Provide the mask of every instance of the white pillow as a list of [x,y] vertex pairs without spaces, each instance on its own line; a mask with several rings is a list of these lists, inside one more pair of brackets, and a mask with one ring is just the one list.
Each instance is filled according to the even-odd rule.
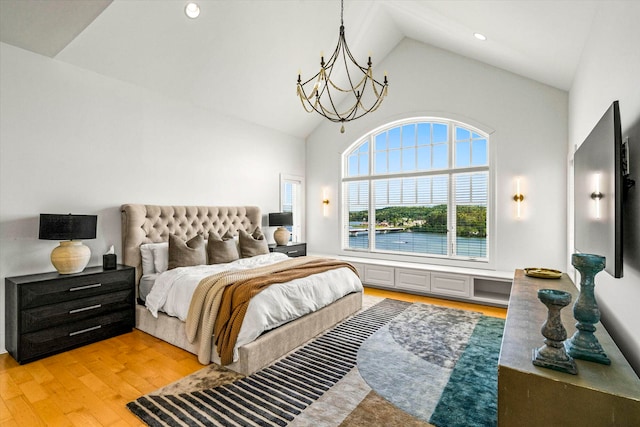
[[163,242],[159,243],[152,243],[142,244],[140,247],[141,256],[142,260],[142,274],[145,275],[150,274],[154,274],[157,272],[155,266],[153,248],[165,247],[167,252],[167,259],[168,257],[168,242]]
[[168,269],[168,261],[169,255],[168,246],[168,242],[152,247],[151,251],[153,255],[153,260],[154,266],[156,273],[160,274]]

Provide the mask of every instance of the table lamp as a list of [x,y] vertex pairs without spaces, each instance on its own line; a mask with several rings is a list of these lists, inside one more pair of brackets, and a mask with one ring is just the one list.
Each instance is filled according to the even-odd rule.
[[291,212],[280,212],[276,213],[269,213],[269,226],[278,226],[274,233],[274,239],[277,245],[281,246],[285,245],[289,242],[290,236],[290,231],[283,227],[293,225],[293,217]]
[[90,249],[82,243],[82,239],[96,239],[97,215],[47,214],[40,214],[39,231],[39,239],[48,240],[56,240],[60,241],[60,245],[53,249],[51,253],[51,261],[53,265],[60,274],[70,274],[82,272],[89,262],[91,255]]

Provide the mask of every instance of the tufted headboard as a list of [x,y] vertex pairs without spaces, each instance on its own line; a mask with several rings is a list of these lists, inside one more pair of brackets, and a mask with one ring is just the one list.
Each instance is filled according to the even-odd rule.
[[142,275],[140,245],[146,243],[167,242],[171,233],[188,240],[200,232],[206,237],[211,229],[221,236],[230,231],[232,235],[237,235],[240,228],[250,233],[260,226],[262,221],[260,208],[255,206],[222,207],[192,206],[165,206],[134,204],[126,204],[121,206],[123,264],[136,267],[136,284]]

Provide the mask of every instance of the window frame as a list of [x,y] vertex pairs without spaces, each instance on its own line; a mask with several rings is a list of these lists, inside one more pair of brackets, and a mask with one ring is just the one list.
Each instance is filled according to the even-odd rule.
[[279,211],[283,212],[287,211],[285,207],[286,205],[285,195],[286,191],[285,186],[289,184],[292,188],[292,201],[293,225],[289,227],[291,232],[290,241],[295,243],[305,241],[305,230],[304,226],[305,222],[305,182],[304,177],[290,174],[280,173],[280,206]]
[[[340,199],[341,253],[345,255],[371,258],[390,259],[402,261],[432,263],[443,265],[492,269],[495,265],[496,253],[496,219],[495,144],[496,138],[493,130],[481,125],[469,123],[468,119],[460,120],[456,118],[437,116],[419,116],[390,122],[376,128],[362,136],[342,152],[342,163],[340,187],[341,195]],[[376,223],[375,214],[375,201],[374,181],[385,179],[439,176],[444,174],[448,177],[447,224],[447,243],[448,247],[446,255],[376,249],[374,228]],[[416,170],[409,172],[391,172],[376,174],[376,156],[375,147],[377,135],[395,128],[420,123],[438,123],[448,125],[447,142],[448,163],[446,168],[423,170]],[[456,230],[453,226],[456,213],[455,192],[454,180],[458,174],[487,172],[486,229],[487,236],[486,245],[486,258],[479,258],[456,255],[450,255],[452,241],[456,241]],[[367,182],[369,197],[369,246],[365,248],[350,248],[348,241],[349,231],[347,182],[362,181]],[[457,126],[478,134],[486,141],[487,165],[473,166],[471,160],[469,165],[464,167],[455,167],[455,135]],[[369,143],[368,164],[368,173],[349,176],[349,156],[364,143]],[[418,164],[417,155],[414,161]]]

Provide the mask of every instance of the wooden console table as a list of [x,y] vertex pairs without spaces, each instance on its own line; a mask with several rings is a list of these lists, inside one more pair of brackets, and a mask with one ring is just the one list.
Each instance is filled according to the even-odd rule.
[[578,294],[577,288],[565,273],[558,281],[526,277],[523,270],[516,270],[511,293],[498,367],[498,426],[505,426],[640,426],[640,380],[600,322],[597,326],[596,336],[611,361],[611,366],[576,359],[579,375],[573,375],[535,366],[531,362],[533,349],[542,346],[544,338],[540,331],[547,316],[547,308],[538,300],[537,293],[539,289],[549,288],[571,292],[572,303],[561,311],[562,321],[569,338],[576,331],[572,308]]

